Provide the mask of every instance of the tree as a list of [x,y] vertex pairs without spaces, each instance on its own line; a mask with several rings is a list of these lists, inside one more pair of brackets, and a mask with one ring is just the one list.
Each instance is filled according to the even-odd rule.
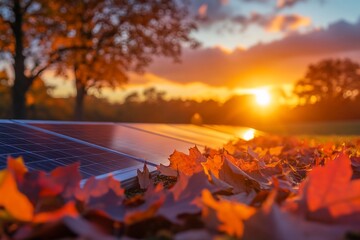
[[52,40],[59,25],[53,17],[55,11],[56,13],[60,5],[55,1],[37,0],[0,0],[0,60],[10,63],[13,71],[12,100],[13,118],[26,118],[26,94],[33,83],[37,78],[55,62],[59,59],[58,49],[54,50]]
[[190,32],[196,28],[194,22],[189,18],[187,4],[177,0],[159,0],[151,1],[135,0],[131,1],[115,0],[77,0],[70,3],[63,15],[67,26],[67,33],[59,43],[59,47],[69,47],[64,43],[75,44],[76,48],[71,51],[63,51],[62,60],[58,65],[58,72],[65,75],[70,68],[72,70],[76,88],[75,119],[82,120],[84,99],[91,89],[100,89],[104,87],[118,87],[127,81],[129,71],[140,72],[151,62],[153,57],[157,55],[162,55],[178,60],[181,53],[182,45],[189,44],[192,48],[198,44],[194,39],[190,37]]
[[349,59],[327,59],[321,61],[314,65],[310,65],[307,70],[305,77],[298,81],[295,86],[294,92],[299,98],[305,104],[323,101],[338,101],[346,99],[353,99],[359,94],[360,80],[360,65],[357,63]]

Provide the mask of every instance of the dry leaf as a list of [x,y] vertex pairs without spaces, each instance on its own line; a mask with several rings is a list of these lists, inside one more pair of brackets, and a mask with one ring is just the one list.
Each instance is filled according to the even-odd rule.
[[138,168],[137,173],[137,177],[139,185],[141,189],[147,189],[147,188],[152,182],[150,177],[150,173],[146,165],[146,163],[144,163],[143,171],[141,172]]

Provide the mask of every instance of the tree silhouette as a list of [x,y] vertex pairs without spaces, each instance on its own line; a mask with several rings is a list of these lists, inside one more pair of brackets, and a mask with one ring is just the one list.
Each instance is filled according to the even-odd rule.
[[14,74],[12,89],[12,106],[14,118],[26,118],[26,94],[33,83],[37,78],[55,62],[59,59],[59,49],[54,50],[52,40],[59,25],[53,16],[58,10],[60,5],[54,1],[38,0],[0,0],[0,60],[10,63]]
[[349,59],[327,59],[321,61],[314,65],[310,65],[307,70],[305,77],[297,82],[294,89],[294,93],[300,98],[302,102],[306,104],[324,101],[340,101],[346,99],[352,99],[358,96],[360,84],[360,65],[357,63]]
[[70,2],[65,11],[60,15],[65,22],[66,30],[58,42],[59,47],[72,48],[72,51],[63,51],[61,56],[63,61],[58,64],[58,73],[65,74],[71,69],[75,80],[76,90],[76,101],[74,111],[75,120],[82,120],[84,100],[90,89],[100,89],[104,87],[116,87],[126,82],[128,71],[142,72],[155,55],[162,55],[178,60],[184,43],[194,46],[198,43],[190,36],[190,32],[195,29],[195,24],[189,17],[186,4],[176,0],[162,0],[150,1],[136,0],[132,1],[114,0],[80,0]]

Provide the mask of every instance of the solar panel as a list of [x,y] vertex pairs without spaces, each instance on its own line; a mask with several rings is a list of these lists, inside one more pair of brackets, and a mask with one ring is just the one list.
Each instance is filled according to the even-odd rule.
[[5,168],[7,156],[23,156],[28,169],[50,171],[59,166],[64,166],[76,162],[80,162],[80,171],[85,179],[91,176],[102,177],[110,173],[120,180],[124,180],[136,176],[136,170],[142,167],[143,162],[147,161],[150,170],[155,170],[155,166],[161,163],[168,164],[168,157],[175,149],[186,153],[189,148],[198,145],[200,149],[206,146],[216,148],[220,147],[228,141],[234,139],[235,128],[226,126],[208,125],[200,126],[181,124],[129,124],[73,122],[6,120],[0,120],[0,169]]
[[188,142],[168,136],[164,136],[132,128],[127,127],[121,124],[81,124],[67,123],[51,124],[33,123],[30,125],[37,127],[61,134],[94,144],[132,156],[142,159],[150,163],[157,165],[161,163],[167,164],[169,155],[175,150],[187,152],[189,148],[195,145],[193,142]]
[[120,169],[135,168],[141,167],[142,163],[139,160],[117,153],[110,152],[69,139],[40,131],[35,130],[26,126],[14,123],[0,123],[0,168],[6,167],[6,160],[8,156],[18,157],[22,156],[27,167],[32,170],[39,170],[50,171],[59,166],[67,165],[76,162],[80,162],[80,172],[84,178],[106,174]]

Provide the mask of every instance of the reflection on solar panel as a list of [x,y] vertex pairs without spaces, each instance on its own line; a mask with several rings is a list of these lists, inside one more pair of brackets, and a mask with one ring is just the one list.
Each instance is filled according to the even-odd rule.
[[165,136],[175,138],[198,145],[199,146],[216,148],[221,147],[225,143],[230,140],[234,138],[234,134],[229,134],[198,126],[194,125],[176,124],[124,124],[128,127],[146,131],[156,133]]
[[124,124],[102,123],[89,123],[38,121],[22,121],[0,120],[0,169],[5,168],[7,156],[23,156],[28,169],[50,171],[59,166],[63,166],[76,162],[80,162],[80,170],[84,178],[91,176],[103,176],[112,172],[118,178],[122,180],[135,176],[136,170],[142,167],[143,162],[147,160],[150,170],[154,170],[159,163],[167,164],[169,155],[175,150],[186,152],[196,144],[201,148],[205,146],[217,148],[235,137],[231,132],[231,127],[221,126],[200,126],[180,124]]
[[67,165],[76,162],[80,162],[80,169],[83,179],[93,175],[101,175],[121,169],[141,166],[141,162],[126,156],[116,153],[109,152],[67,139],[32,129],[18,124],[10,123],[2,123],[0,126],[0,168],[4,168],[6,164],[6,160],[9,155],[15,157],[22,156],[28,168],[32,170],[39,170],[50,171],[59,166]]
[[119,124],[88,124],[84,125],[74,124],[31,124],[34,126],[38,127],[78,139],[118,151],[125,154],[140,158],[157,165],[161,163],[166,164],[169,156],[175,149],[186,152],[190,147],[194,146],[194,143],[187,142],[171,137],[162,136],[144,131],[127,127]]

